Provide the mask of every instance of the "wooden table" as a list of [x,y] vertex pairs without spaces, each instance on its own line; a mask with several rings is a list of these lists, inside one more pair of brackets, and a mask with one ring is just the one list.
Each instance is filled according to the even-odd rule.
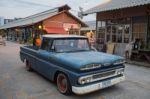
[[150,50],[139,50],[138,60],[139,58],[140,60],[143,56],[150,64]]
[[133,50],[132,53],[132,57],[131,58],[135,60],[139,60],[146,61],[150,63],[150,50],[141,49],[139,50],[135,50],[137,51]]

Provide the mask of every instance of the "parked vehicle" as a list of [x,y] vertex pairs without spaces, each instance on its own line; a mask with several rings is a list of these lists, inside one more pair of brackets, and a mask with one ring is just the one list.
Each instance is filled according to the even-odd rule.
[[44,35],[42,38],[42,43],[40,47],[39,48],[34,46],[27,46],[21,47],[20,52],[20,57],[22,61],[26,63],[26,66],[29,71],[34,70],[45,76],[47,78],[53,81],[57,84],[58,90],[63,94],[69,94],[73,92],[73,93],[78,94],[85,94],[111,86],[112,86],[120,82],[125,80],[124,71],[125,66],[124,65],[124,60],[122,57],[95,51],[90,48],[87,37],[82,36],[60,35]]
[[5,46],[6,45],[5,41],[1,35],[0,38],[0,45],[4,45]]

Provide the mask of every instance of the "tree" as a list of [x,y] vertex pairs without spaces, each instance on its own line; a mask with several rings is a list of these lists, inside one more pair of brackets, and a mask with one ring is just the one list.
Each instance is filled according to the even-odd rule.
[[5,38],[6,34],[5,30],[0,30],[0,34],[3,38],[4,36]]

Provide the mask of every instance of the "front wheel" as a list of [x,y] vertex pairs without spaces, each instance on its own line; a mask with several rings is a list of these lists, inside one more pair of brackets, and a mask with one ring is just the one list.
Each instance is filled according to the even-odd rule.
[[61,73],[59,73],[57,77],[57,87],[60,93],[67,95],[70,95],[72,93],[70,83],[68,78],[65,74]]

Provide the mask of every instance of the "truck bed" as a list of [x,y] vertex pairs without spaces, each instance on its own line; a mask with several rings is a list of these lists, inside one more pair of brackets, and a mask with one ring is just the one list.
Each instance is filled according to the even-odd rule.
[[37,53],[37,52],[39,48],[34,46],[23,46],[25,47],[20,47],[20,57],[23,62],[24,62],[25,58],[28,58],[30,60],[34,59],[36,57]]
[[40,49],[36,46],[25,46],[23,47],[29,48],[35,50],[36,50]]

